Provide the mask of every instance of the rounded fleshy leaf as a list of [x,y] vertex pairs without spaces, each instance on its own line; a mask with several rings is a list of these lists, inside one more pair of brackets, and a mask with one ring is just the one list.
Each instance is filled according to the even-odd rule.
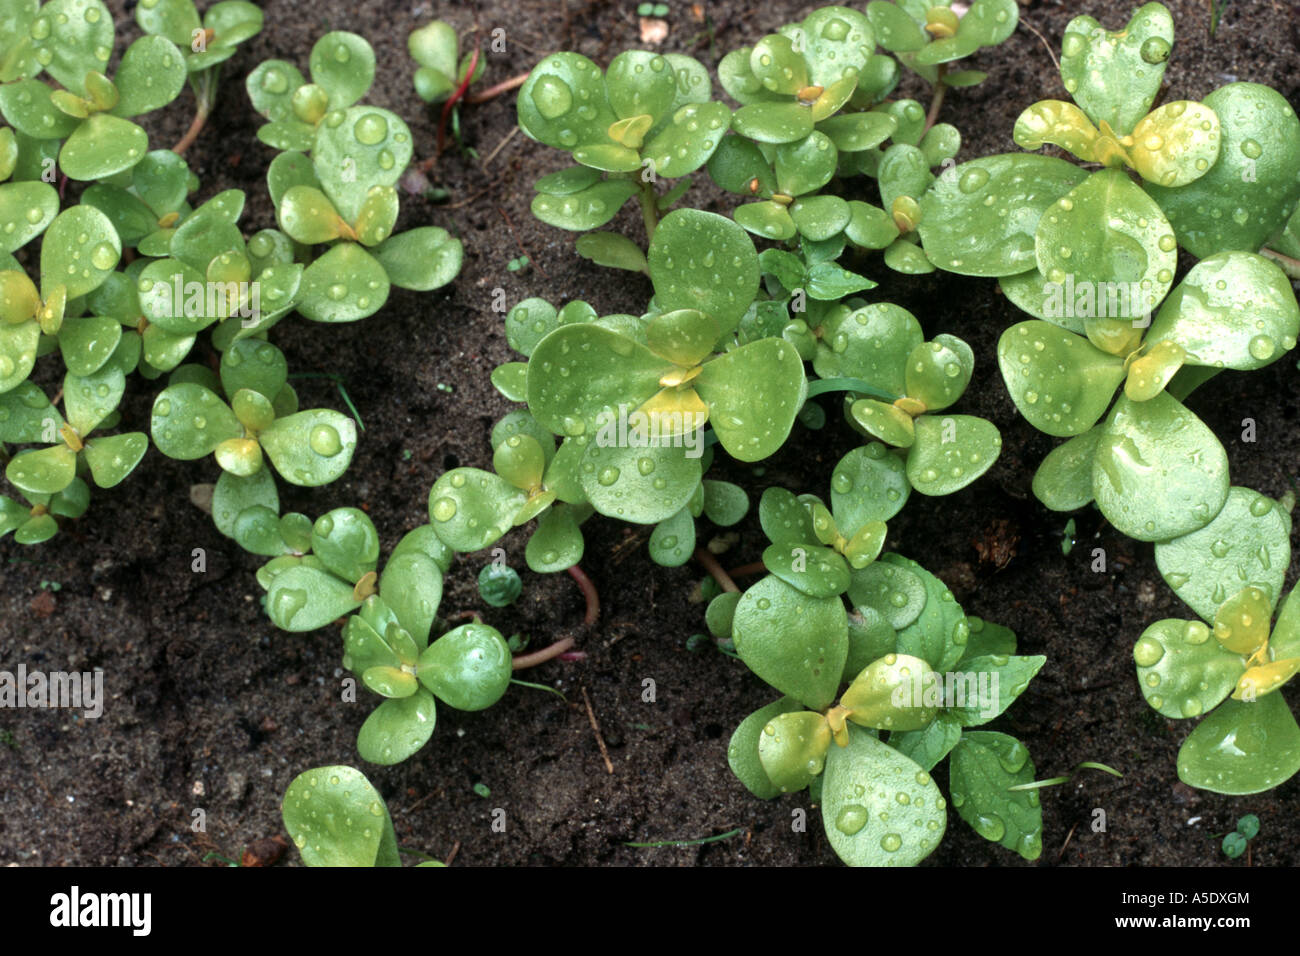
[[203,386],[192,383],[182,383],[165,388],[155,399],[152,410],[151,431],[154,442],[165,456],[182,460],[192,460],[211,454],[222,441],[243,436],[243,430],[233,412],[218,396]]
[[1019,154],[1009,154],[978,158],[945,172],[920,200],[922,217],[918,230],[927,255],[941,269],[962,274],[986,276],[1012,276],[1036,265],[1034,238],[1042,213],[1054,202],[1085,180],[1087,173],[1075,165],[1053,157]]
[[1221,135],[1218,159],[1205,174],[1186,186],[1170,188],[1148,183],[1146,188],[1173,224],[1180,245],[1200,259],[1225,250],[1257,251],[1286,221],[1300,196],[1300,120],[1284,97],[1269,87],[1250,83],[1231,83],[1210,93],[1203,102],[1218,118]]
[[774,166],[778,187],[782,193],[795,197],[814,192],[830,181],[836,172],[837,151],[828,136],[818,131],[814,131],[797,142],[778,146],[775,151]]
[[1047,322],[1032,320],[1011,326],[1000,337],[998,349],[999,365],[1009,393],[1022,415],[1036,428],[1048,434],[1063,437],[1081,434],[1091,428],[1105,412],[1125,372],[1122,359],[1103,352],[1086,339]]
[[1060,72],[1066,89],[1098,126],[1104,120],[1119,134],[1128,134],[1148,111],[1159,89],[1174,38],[1174,24],[1168,9],[1160,3],[1150,2],[1135,10],[1123,30],[1106,32],[1092,16],[1077,16],[1067,24],[1062,44]]
[[706,479],[703,483],[704,498],[703,509],[705,516],[715,524],[721,527],[729,527],[739,523],[747,514],[749,507],[749,498],[743,488],[730,482]]
[[604,446],[598,438],[586,446],[580,471],[582,489],[594,508],[602,514],[635,523],[654,524],[673,516],[684,507],[699,483],[701,475],[700,458],[686,455],[686,449],[665,444],[644,446],[629,444]]
[[441,570],[433,559],[427,555],[414,550],[401,554],[396,554],[389,559],[380,578],[380,594],[393,611],[402,627],[422,648],[427,645],[430,631],[442,596],[443,582]]
[[1056,511],[1072,511],[1083,507],[1093,500],[1092,481],[1093,461],[1103,429],[1095,427],[1056,447],[1043,459],[1033,478],[1032,489],[1036,497],[1047,507]]
[[350,234],[350,228],[338,213],[323,192],[311,186],[297,185],[287,190],[277,206],[277,218],[284,231],[294,240],[308,245],[330,242],[346,233]]
[[853,311],[834,316],[826,323],[822,341],[830,348],[819,348],[813,363],[817,375],[823,378],[848,377],[861,379],[884,391],[900,396],[905,393],[905,360],[913,348],[922,342],[924,336],[919,322],[909,311],[891,303],[876,303]]
[[15,182],[0,185],[0,222],[5,223],[0,228],[0,252],[12,253],[43,232],[53,222],[59,211],[59,196],[53,186],[43,182]]
[[[401,865],[391,818],[381,796],[360,771],[348,766],[328,766],[310,770],[296,777],[285,793],[282,810],[285,827],[308,866],[368,867]],[[357,821],[369,821],[370,825],[360,826]]]
[[740,461],[758,461],[774,453],[784,442],[803,403],[807,387],[802,361],[794,347],[784,340],[765,339],[742,346],[706,363],[695,382],[696,390],[710,408],[710,421],[723,447]]
[[873,28],[877,43],[883,48],[891,52],[914,52],[926,45],[930,38],[914,20],[898,5],[887,0],[873,0],[866,6],[866,14]]
[[1251,252],[1232,251],[1217,253],[1199,261],[1165,301],[1146,335],[1147,343],[1172,342],[1186,350],[1188,364],[1249,370],[1270,364],[1294,346],[1300,330],[1300,310],[1289,279],[1274,262]]
[[1152,344],[1140,357],[1129,362],[1125,388],[1125,395],[1135,401],[1145,401],[1164,390],[1182,366],[1186,357],[1186,351],[1172,340]]
[[1027,150],[1035,150],[1049,143],[1065,149],[1086,162],[1096,162],[1112,165],[1117,163],[1106,161],[1120,158],[1118,146],[1113,137],[1102,138],[1102,134],[1082,110],[1072,103],[1058,100],[1042,100],[1025,109],[1016,120],[1013,137],[1016,144]]
[[801,711],[801,705],[791,697],[782,698],[752,713],[742,721],[733,733],[728,744],[728,762],[732,771],[740,781],[752,794],[760,799],[772,799],[782,791],[768,777],[759,756],[759,741],[765,727],[774,719],[781,715]]
[[841,859],[851,866],[913,866],[936,849],[946,829],[945,801],[928,773],[908,757],[874,737],[871,733],[850,725],[847,747],[833,746],[828,753],[822,788],[822,815],[827,838]]
[[772,544],[763,553],[763,562],[769,572],[803,593],[814,598],[831,598],[847,591],[850,583],[849,569],[844,559],[831,549],[807,544]]
[[411,134],[405,123],[396,114],[374,107],[353,107],[327,114],[318,128],[312,155],[315,171],[325,192],[347,222],[355,222],[370,189],[376,185],[394,186],[411,160],[412,151]]
[[[1120,170],[1108,169],[1094,173],[1044,212],[1035,235],[1036,265],[1052,284],[1065,285],[1069,276],[1075,289],[1092,293],[1097,302],[1089,314],[1131,321],[1151,312],[1170,290],[1177,263],[1176,244],[1172,228],[1160,208]],[[1120,303],[1118,310],[1111,311],[1112,298]],[[1097,228],[1096,223],[1106,223],[1106,229]]]
[[636,182],[630,180],[618,179],[601,181],[576,193],[560,196],[541,194],[535,196],[530,207],[535,217],[552,226],[572,231],[585,231],[601,227],[610,221],[637,190]]
[[226,394],[232,396],[241,389],[248,389],[261,395],[269,401],[273,401],[287,382],[288,371],[287,362],[282,351],[268,342],[246,339],[235,343],[222,355],[220,365],[220,378],[222,387]]
[[973,352],[962,339],[942,333],[930,342],[914,348],[908,357],[905,376],[907,396],[921,401],[929,412],[947,408],[960,398],[969,382],[974,366]]
[[1243,795],[1261,792],[1279,786],[1300,770],[1300,728],[1281,694],[1264,694],[1253,702],[1227,700],[1199,724],[1180,749],[1177,767],[1180,780],[1196,788],[1233,795]]
[[1035,768],[1024,745],[1015,738],[1002,733],[983,731],[965,731],[949,757],[950,790],[953,806],[961,817],[982,837],[1019,853],[1025,860],[1036,860],[1042,853],[1042,812],[1037,790],[1014,791],[1009,788],[1033,782]]
[[530,436],[517,434],[510,437],[495,447],[493,458],[493,467],[496,472],[516,487],[526,491],[540,486],[547,463],[542,445],[535,439]]
[[997,460],[1002,442],[998,429],[991,422],[975,416],[961,415],[923,415],[915,421],[915,441],[907,456],[907,477],[916,492],[933,496],[953,493],[980,477]]
[[812,780],[822,772],[827,751],[831,744],[831,729],[824,715],[807,711],[795,711],[776,715],[766,724],[758,738],[759,761],[764,773],[774,786],[782,793],[796,792],[807,787]]
[[62,416],[39,387],[28,381],[23,381],[10,389],[0,393],[0,442],[23,443],[27,444],[57,440],[57,431],[65,423]]
[[374,249],[372,253],[382,266],[390,282],[398,287],[418,291],[429,291],[446,285],[459,273],[463,259],[463,243],[441,227],[428,226],[405,231],[389,238]]
[[105,70],[114,44],[113,16],[100,0],[52,0],[42,6],[30,29],[33,40],[35,58],[53,78],[66,88],[79,95],[85,93],[86,73]]
[[508,645],[496,629],[479,623],[461,625],[434,641],[420,656],[418,667],[419,680],[439,699],[458,710],[471,711],[482,710],[496,703],[508,689],[512,671],[511,657]]
[[389,186],[376,185],[371,187],[361,207],[354,225],[358,240],[366,246],[377,246],[390,236],[397,219],[399,202],[396,190]]
[[140,431],[121,434],[95,437],[87,441],[83,450],[84,457],[97,486],[101,488],[112,488],[126,478],[140,462],[148,449],[148,436]]
[[656,175],[668,178],[677,178],[693,172],[705,164],[717,149],[731,122],[731,111],[725,104],[714,102],[686,104],[675,112],[668,123],[647,141],[641,151],[641,155],[652,164]]
[[1183,186],[1203,176],[1218,160],[1220,135],[1219,122],[1212,109],[1188,100],[1165,104],[1141,119],[1133,130],[1134,145],[1127,150],[1132,167],[1147,181],[1170,187]]
[[888,521],[900,511],[907,500],[911,487],[907,480],[903,461],[881,444],[874,442],[850,451],[836,465],[831,478],[831,507],[837,525],[842,534],[851,537],[867,523]]
[[344,581],[323,568],[301,564],[284,570],[272,579],[266,598],[266,607],[268,615],[278,628],[293,632],[304,632],[323,627],[357,608],[362,603],[354,596],[354,584]]
[[431,488],[429,498],[429,514],[435,532],[442,541],[458,552],[473,552],[489,546],[511,529],[515,515],[526,499],[524,493],[496,474],[472,468],[457,468],[441,476]]
[[536,420],[554,433],[562,435],[595,434],[605,412],[611,424],[621,405],[636,408],[659,391],[659,379],[671,366],[644,346],[630,338],[594,325],[575,323],[558,329],[547,335],[533,349],[527,372],[527,403]]
[[876,610],[896,631],[910,626],[921,614],[928,602],[928,597],[925,582],[908,568],[884,562],[876,562],[853,573],[849,596],[854,605]]
[[313,525],[311,535],[311,551],[328,570],[353,585],[376,568],[379,550],[378,535],[372,522],[365,513],[355,508],[338,508],[320,517]]
[[733,329],[748,309],[758,291],[759,277],[758,257],[752,241],[741,227],[723,216],[694,209],[678,209],[665,216],[655,231],[648,256],[656,300],[662,310],[697,309],[712,316],[724,332]]
[[41,330],[38,322],[30,320],[15,324],[0,321],[0,395],[8,394],[26,380],[34,366],[41,337]]
[[796,143],[804,139],[814,131],[814,119],[811,109],[796,102],[754,102],[743,106],[733,114],[731,126],[735,131],[756,142],[774,144]]
[[915,440],[915,421],[907,412],[894,405],[885,403],[874,399],[859,399],[850,405],[850,414],[853,421],[866,433],[892,446],[906,448],[911,446]]
[[870,20],[863,12],[843,5],[831,5],[814,10],[798,25],[792,25],[782,28],[781,33],[800,39],[804,58],[808,65],[809,82],[826,87],[862,72],[873,53],[876,39]]
[[113,80],[121,96],[112,110],[113,115],[126,118],[148,113],[161,108],[174,100],[184,88],[188,73],[182,53],[171,40],[161,36],[144,36],[134,41],[126,50]]
[[708,163],[709,175],[719,187],[731,193],[744,196],[767,195],[776,191],[776,182],[770,163],[756,144],[743,136],[731,135],[724,137]]
[[224,535],[233,536],[236,521],[242,512],[252,507],[263,507],[277,515],[279,510],[279,497],[271,470],[263,469],[253,475],[242,478],[223,471],[215,485],[212,500],[212,516],[217,529]]
[[[60,139],[69,136],[79,126],[79,121],[56,108],[51,99],[52,94],[49,86],[39,80],[25,79],[12,83],[0,84],[0,110],[15,130],[35,140]],[[38,179],[42,167],[36,166],[36,175],[29,178]]]
[[788,490],[777,487],[770,487],[764,491],[760,499],[759,508],[760,523],[769,540],[777,544],[803,544],[817,541],[809,509]]
[[787,208],[779,203],[768,201],[742,204],[734,210],[735,221],[748,231],[774,241],[782,241],[791,239],[797,234],[797,227]]
[[300,297],[296,307],[303,316],[318,322],[352,322],[372,315],[385,305],[390,289],[390,283],[383,266],[368,252],[358,244],[345,242],[335,245],[309,265],[303,273],[299,288]]
[[362,758],[371,763],[388,766],[399,763],[418,752],[428,741],[434,730],[436,722],[436,705],[433,695],[422,689],[417,689],[412,695],[387,699],[375,709],[363,724],[358,734],[357,749]]
[[93,207],[82,205],[66,209],[57,216],[46,231],[41,252],[42,298],[48,300],[58,285],[65,286],[68,299],[80,297],[92,291],[102,284],[118,263],[121,252],[120,240],[109,218]]
[[919,730],[929,724],[938,713],[938,705],[927,699],[927,692],[932,696],[939,677],[924,660],[911,655],[891,653],[873,662],[856,676],[841,698],[841,705],[849,710],[848,719],[859,726],[895,731]]
[[1269,593],[1257,587],[1245,587],[1228,598],[1217,610],[1214,617],[1213,634],[1218,644],[1225,650],[1234,654],[1253,655],[1266,644],[1269,636],[1269,623],[1271,615],[1271,602]]
[[830,704],[837,689],[848,647],[846,614],[841,598],[811,598],[773,575],[769,575],[747,590],[737,606],[733,622],[733,638],[737,652],[748,667],[763,680],[810,708],[821,709]]
[[1220,606],[1236,591],[1248,586],[1260,588],[1268,594],[1272,607],[1280,600],[1286,570],[1290,563],[1290,521],[1279,505],[1270,498],[1244,487],[1232,487],[1223,508],[1209,524],[1188,534],[1155,544],[1155,560],[1165,581],[1195,612],[1207,621],[1212,620]]
[[81,123],[64,144],[59,154],[59,167],[69,178],[82,181],[104,179],[130,168],[140,161],[148,149],[148,137],[143,129],[130,121],[104,113],[98,113]]
[[305,79],[296,66],[284,60],[265,60],[249,74],[245,82],[246,89],[255,111],[273,121],[283,121],[293,118],[292,99],[295,92],[305,84]]
[[608,127],[618,119],[608,102],[605,82],[599,67],[587,57],[570,51],[549,55],[535,66],[520,91],[517,103],[519,125],[529,137],[556,148],[572,150],[581,145],[606,142]]
[[20,452],[11,459],[5,469],[5,477],[15,486],[27,494],[56,494],[69,486],[75,478],[77,455],[65,444],[60,443],[43,449]]
[[365,39],[353,33],[342,31],[334,31],[324,35],[314,45],[310,55],[309,65],[313,82],[326,89],[329,95],[329,109],[337,110],[349,107],[363,97],[373,83],[375,64],[373,49]]
[[1219,512],[1227,499],[1229,482],[1226,453],[1216,437],[1202,421],[1166,392],[1140,403],[1121,396],[1107,421],[1094,458],[1093,493],[1102,512],[1122,534],[1143,541],[1161,541],[1187,534],[1208,524]]
[[[573,509],[561,503],[548,508],[539,520],[526,546],[525,559],[530,569],[537,573],[552,573],[566,569],[580,562],[584,552],[584,539]],[[687,549],[683,564],[692,549]]]
[[356,425],[350,417],[329,409],[316,409],[278,418],[258,435],[259,442],[279,474],[292,484],[313,487],[330,483],[341,475],[351,461],[356,443]]
[[1133,648],[1139,685],[1148,704],[1164,716],[1175,719],[1193,718],[1209,712],[1229,696],[1245,669],[1241,656],[1225,652],[1213,638],[1209,627],[1202,622],[1167,619],[1156,622],[1145,630]]
[[654,317],[646,328],[646,344],[659,356],[678,365],[689,367],[699,364],[713,351],[713,346],[718,340],[720,333],[717,323],[709,314],[693,309],[680,309],[662,313]]

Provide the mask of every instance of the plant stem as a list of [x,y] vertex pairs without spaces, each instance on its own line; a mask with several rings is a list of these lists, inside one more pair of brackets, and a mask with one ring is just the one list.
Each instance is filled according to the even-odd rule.
[[754,562],[731,569],[727,573],[731,578],[750,576],[758,574],[763,574],[767,572],[766,565],[760,561]]
[[476,46],[471,55],[465,77],[445,103],[442,110],[438,131],[436,156],[441,156],[444,150],[446,129],[452,112],[456,105],[465,95],[478,64],[480,53],[480,49]]
[[579,586],[586,601],[586,612],[583,623],[587,628],[595,624],[599,615],[600,605],[598,593],[594,584],[576,563],[566,570]]
[[196,109],[194,119],[184,135],[171,149],[176,155],[183,155],[189,147],[193,144],[204,127],[211,113],[215,101],[216,79],[215,74],[217,67],[203,71],[191,81],[191,86],[195,97]]
[[512,670],[521,670],[537,666],[559,656],[571,648],[575,642],[573,637],[565,637],[538,651],[513,657]]
[[700,547],[694,553],[694,557],[708,572],[722,589],[725,592],[733,592],[738,593],[740,589],[725,570],[721,566],[713,555],[706,548]]
[[944,100],[947,88],[945,80],[947,69],[947,63],[940,63],[937,68],[937,78],[933,93],[931,104],[927,114],[925,125],[922,134],[928,132],[936,122]]
[[1268,248],[1261,248],[1260,254],[1270,258],[1280,266],[1290,279],[1300,280],[1300,259],[1293,258]]
[[529,76],[530,72],[524,72],[473,94],[467,94],[464,98],[465,103],[475,105],[487,102],[502,94],[522,86]]
[[807,392],[808,399],[830,392],[851,392],[869,395],[888,402],[893,402],[899,397],[859,379],[843,377],[820,379],[810,383]]
[[643,179],[640,184],[640,202],[647,238],[647,244],[652,239],[659,220],[659,215],[657,203],[658,199],[652,182]]

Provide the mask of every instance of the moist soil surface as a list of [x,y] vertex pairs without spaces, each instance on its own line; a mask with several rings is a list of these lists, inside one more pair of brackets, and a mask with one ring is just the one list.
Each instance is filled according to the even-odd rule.
[[[0,861],[30,865],[191,865],[283,833],[279,800],[295,774],[326,764],[359,764],[354,739],[375,698],[342,703],[339,628],[298,635],[277,631],[259,608],[258,559],[239,551],[190,500],[192,486],[216,480],[215,461],[175,462],[156,451],[117,489],[96,492],[89,514],[37,549],[1,541],[0,669],[104,670],[107,703],[99,720],[66,711],[0,710]],[[583,629],[583,598],[569,576],[523,573],[524,596],[504,611],[483,606],[474,581],[488,555],[461,557],[447,578],[443,612],[479,611],[505,633],[525,633],[536,647],[573,634],[583,659],[551,662],[523,675],[565,696],[516,686],[499,705],[473,715],[442,707],[431,744],[401,766],[364,768],[389,803],[401,845],[464,864],[781,865],[836,863],[806,792],[762,803],[728,772],[725,748],[734,725],[776,695],[733,658],[686,645],[703,627],[699,566],[659,569],[645,555],[649,529],[595,518],[586,525],[586,568],[602,595],[598,626]],[[1270,793],[1238,799],[1194,790],[1177,781],[1175,755],[1194,722],[1165,720],[1142,701],[1130,653],[1137,635],[1157,618],[1192,616],[1159,577],[1150,546],[1125,539],[1090,508],[1077,515],[1074,549],[1061,553],[1066,516],[1046,511],[1029,492],[1033,470],[1054,443],[1021,420],[1001,384],[994,351],[1001,330],[1023,317],[987,279],[895,276],[874,256],[853,264],[882,283],[867,297],[909,307],[931,335],[954,332],[975,348],[976,374],[959,410],[992,419],[1005,436],[1000,461],[975,485],[944,499],[914,499],[890,525],[888,544],[943,577],[967,611],[1013,628],[1023,653],[1047,655],[1047,665],[1009,712],[990,725],[1026,742],[1040,778],[1065,774],[1082,761],[1101,761],[1124,772],[1123,780],[1090,770],[1043,792],[1043,865],[1226,865],[1218,840],[1246,812],[1262,820],[1251,864],[1300,863],[1299,776]],[[644,277],[601,269],[575,255],[574,237],[530,218],[531,182],[568,160],[515,132],[514,94],[463,111],[460,134],[474,156],[449,147],[430,174],[447,201],[403,195],[401,226],[441,224],[465,240],[465,269],[452,286],[429,295],[395,291],[383,312],[358,324],[324,327],[293,317],[272,333],[295,373],[339,375],[366,426],[350,469],[338,483],[312,491],[281,484],[282,507],[315,515],[344,504],[367,509],[387,548],[426,518],[428,487],[455,465],[490,466],[489,428],[512,407],[488,382],[494,365],[513,360],[494,301],[587,299],[600,313],[640,311],[652,292]],[[368,100],[408,119],[421,157],[433,154],[438,117],[413,96],[405,35],[435,15],[464,30],[503,28],[507,53],[487,53],[487,83],[525,71],[547,52],[570,48],[605,64],[621,49],[642,46],[633,2],[394,3],[389,0],[270,1],[266,29],[230,62],[219,108],[187,155],[207,197],[227,187],[246,190],[245,233],[275,224],[263,178],[272,151],[259,143],[241,79],[265,57],[305,64],[314,39],[331,28],[359,31],[375,46],[379,70]],[[1213,39],[1202,0],[1168,0],[1178,26],[1166,99],[1198,99],[1235,78],[1273,85],[1300,107],[1300,21],[1285,0],[1231,3]],[[1015,150],[1010,131],[1021,108],[1042,97],[1066,98],[1052,60],[1069,17],[1087,11],[1116,29],[1123,4],[1092,1],[1027,3],[1017,34],[973,63],[991,74],[982,86],[950,92],[941,114],[964,134],[960,159]],[[1294,357],[1254,373],[1225,372],[1189,401],[1228,448],[1234,482],[1276,497],[1295,487],[1298,387]],[[711,67],[722,54],[809,12],[810,3],[707,2],[701,24],[686,3],[673,3],[662,51],[690,52]],[[826,429],[797,428],[786,449],[759,469],[728,462],[719,472],[757,495],[770,484],[826,495],[832,465],[856,443],[830,395]],[[952,813],[946,838],[925,865],[1026,865],[1019,857],[980,838]],[[751,511],[722,560],[728,568],[758,560],[766,542]],[[176,142],[190,122],[188,91],[149,125],[155,147]],[[121,427],[146,430],[155,384],[133,379]],[[294,379],[304,407],[344,407],[332,380]],[[690,193],[693,203],[725,214],[732,204],[703,184]],[[635,848],[626,844],[694,840],[733,832],[731,837],[692,847]],[[129,8],[111,0],[121,40],[137,34]],[[640,220],[629,205],[613,226],[640,239]],[[523,568],[523,534],[502,541],[511,563]],[[59,363],[47,359],[35,378],[53,392]],[[608,773],[588,713],[588,698],[614,770]],[[928,101],[928,91],[912,76],[900,93]],[[506,266],[525,251],[533,264],[524,272]],[[205,549],[206,571],[192,571],[194,548]],[[1244,420],[1256,422],[1256,441],[1242,441]],[[805,832],[793,830],[798,809],[809,810]],[[495,809],[505,810],[505,832],[492,829]],[[1093,571],[1096,548],[1105,551],[1105,572]]]

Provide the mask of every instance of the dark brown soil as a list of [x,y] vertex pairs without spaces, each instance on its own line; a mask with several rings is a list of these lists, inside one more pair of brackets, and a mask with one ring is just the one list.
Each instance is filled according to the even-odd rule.
[[[0,669],[105,669],[108,705],[98,721],[52,710],[0,712],[0,861],[28,864],[187,865],[281,832],[279,798],[296,773],[319,764],[359,763],[353,740],[370,706],[339,703],[340,643],[336,628],[301,637],[277,631],[259,610],[255,559],[238,551],[188,499],[190,485],[216,479],[214,462],[175,463],[154,452],[119,489],[97,493],[90,513],[40,549],[1,542]],[[527,676],[559,687],[568,698],[522,688],[480,715],[442,709],[433,742],[404,766],[366,771],[388,799],[402,844],[465,864],[834,864],[815,812],[805,833],[791,832],[792,810],[806,806],[807,794],[760,803],[726,769],[726,743],[736,722],[775,695],[734,659],[685,647],[703,627],[696,568],[656,569],[644,554],[645,531],[595,519],[587,527],[587,567],[605,601],[599,627],[580,638],[584,661],[548,664]],[[915,500],[891,526],[889,543],[945,578],[968,611],[1012,626],[1024,652],[1048,655],[1045,669],[997,727],[1024,739],[1042,778],[1094,759],[1123,770],[1123,780],[1092,772],[1044,793],[1044,865],[1222,865],[1217,838],[1248,811],[1262,819],[1254,865],[1300,863],[1299,778],[1268,794],[1235,800],[1179,785],[1174,758],[1192,723],[1165,721],[1144,704],[1134,678],[1130,648],[1143,627],[1161,617],[1190,615],[1158,577],[1149,547],[1122,538],[1091,509],[1077,515],[1078,543],[1067,558],[1060,547],[1065,517],[1045,511],[1028,492],[1031,473],[1052,443],[1019,419],[1001,384],[993,355],[998,332],[1019,317],[989,281],[894,277],[877,261],[861,267],[883,283],[874,295],[912,308],[929,333],[956,332],[975,347],[978,371],[962,410],[990,417],[1004,432],[1003,458],[981,482],[949,499]],[[447,467],[489,464],[488,429],[509,408],[487,376],[509,353],[492,296],[586,299],[602,312],[640,310],[649,283],[591,266],[573,253],[573,237],[531,220],[531,182],[566,159],[514,135],[513,95],[464,112],[464,140],[491,164],[447,152],[433,173],[451,201],[404,200],[402,225],[443,224],[466,240],[465,270],[452,288],[433,294],[396,293],[381,314],[356,325],[326,328],[295,318],[274,331],[294,371],[340,374],[367,427],[345,479],[318,491],[284,489],[284,506],[314,515],[341,504],[367,507],[388,546],[425,518],[428,487]],[[375,44],[381,71],[370,101],[400,112],[413,126],[419,156],[432,152],[436,122],[412,94],[404,36],[435,13],[463,29],[504,27],[509,53],[488,55],[489,82],[512,76],[555,48],[576,49],[602,62],[639,41],[633,0],[412,5],[382,0],[271,1],[264,33],[233,61],[220,109],[189,154],[206,196],[229,186],[249,191],[245,231],[273,224],[262,176],[272,151],[258,144],[241,77],[264,57],[281,56],[304,66],[313,40],[326,29],[355,29]],[[1300,107],[1300,25],[1288,0],[1236,0],[1212,40],[1203,0],[1168,0],[1179,26],[1170,97],[1196,98],[1237,77],[1274,85]],[[1064,95],[1043,37],[1055,51],[1068,16],[1085,11],[1114,22],[1124,4],[1036,1],[1024,7],[1024,25],[1004,47],[978,62],[992,73],[985,85],[951,94],[942,114],[966,134],[961,159],[1010,150],[1013,119],[1034,98]],[[1235,481],[1276,497],[1295,486],[1298,391],[1293,357],[1256,374],[1225,373],[1191,401],[1228,447]],[[713,34],[673,2],[666,50],[690,51],[705,62],[811,10],[812,4],[728,0],[705,4]],[[803,432],[765,469],[729,468],[757,494],[769,483],[825,494],[831,466],[854,442],[844,426]],[[582,600],[569,577],[525,574],[522,600],[487,620],[543,643],[580,628]],[[932,865],[1016,865],[1021,859],[983,841],[955,817]],[[460,560],[448,579],[444,610],[480,608],[474,582],[481,556]],[[733,566],[756,560],[764,542],[752,517],[724,560]],[[188,123],[188,93],[151,130],[158,145],[174,142]],[[297,381],[304,405],[342,406],[329,381]],[[741,834],[702,847],[639,849],[625,843],[703,838],[739,828]],[[153,388],[139,387],[126,406],[124,426],[145,428]],[[615,769],[607,774],[583,702],[585,688]],[[535,263],[525,274],[505,268],[523,247]],[[120,0],[111,1],[122,35],[135,33]],[[1258,421],[1258,442],[1238,441],[1245,417]],[[206,549],[207,572],[191,571],[191,549]],[[1089,570],[1095,546],[1107,553],[1107,573]],[[493,808],[506,810],[506,833],[491,830]],[[523,536],[503,542],[521,567]],[[638,236],[639,222],[628,212],[615,224]],[[1106,832],[1093,832],[1095,807],[1106,811]],[[656,701],[643,701],[644,680],[655,681]],[[202,808],[207,832],[190,826]]]

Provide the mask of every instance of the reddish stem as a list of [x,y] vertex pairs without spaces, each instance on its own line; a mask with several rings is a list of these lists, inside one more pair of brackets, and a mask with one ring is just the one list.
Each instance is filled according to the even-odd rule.
[[512,670],[521,670],[537,666],[563,654],[574,644],[574,637],[565,637],[545,648],[534,652],[513,657]]
[[476,46],[471,55],[465,77],[445,103],[442,111],[437,140],[437,155],[440,156],[444,150],[446,130],[451,113],[457,103],[464,97],[478,64],[480,51]]
[[598,593],[594,584],[578,565],[568,567],[568,572],[580,588],[586,601],[586,612],[583,623],[585,627],[590,627],[596,623],[600,609],[600,603]]
[[936,122],[944,100],[947,88],[945,77],[947,70],[947,64],[939,64],[937,70],[937,82],[934,88],[932,100],[926,119],[923,134],[929,131]]
[[724,592],[739,592],[739,588],[728,574],[721,566],[713,555],[702,547],[695,550],[694,557],[714,579]]
[[178,155],[183,155],[194,142],[204,127],[210,112],[200,104],[196,110],[195,117],[183,137],[172,148],[172,152]]
[[530,72],[524,72],[473,94],[467,94],[464,98],[465,103],[473,105],[482,104],[522,85],[529,78]]
[[740,566],[729,570],[728,574],[733,578],[767,573],[766,565],[760,561]]

